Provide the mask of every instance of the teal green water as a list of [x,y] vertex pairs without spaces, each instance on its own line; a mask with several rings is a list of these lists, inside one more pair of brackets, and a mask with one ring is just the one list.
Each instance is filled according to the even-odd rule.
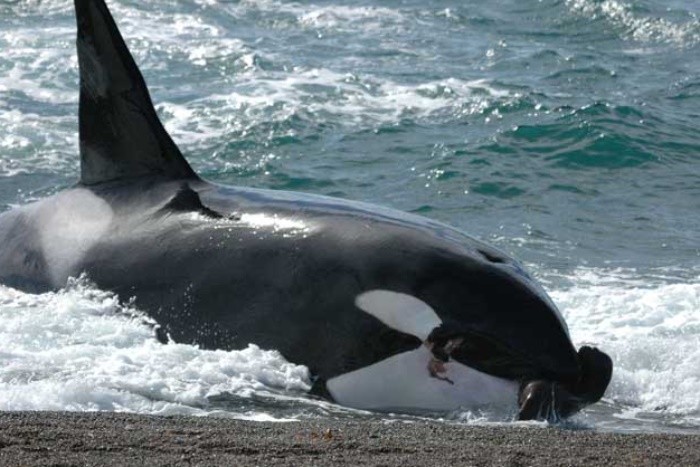
[[[148,82],[162,118],[196,170],[209,180],[227,184],[304,191],[377,203],[439,219],[493,243],[524,261],[540,277],[562,308],[577,342],[594,342],[613,353],[618,369],[599,423],[623,429],[628,419],[647,420],[651,427],[700,427],[700,308],[700,22],[698,1],[501,0],[495,1],[228,1],[114,0],[109,3]],[[77,67],[71,2],[59,0],[0,2],[0,210],[37,199],[77,181]]]

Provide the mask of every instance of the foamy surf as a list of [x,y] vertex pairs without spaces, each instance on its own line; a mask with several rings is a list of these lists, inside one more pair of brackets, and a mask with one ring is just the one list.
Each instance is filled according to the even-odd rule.
[[618,419],[654,423],[663,422],[670,426],[689,427],[700,427],[700,318],[700,277],[681,281],[660,276],[653,280],[636,276],[634,271],[590,269],[581,269],[569,278],[573,285],[552,292],[552,297],[562,310],[570,326],[572,337],[576,344],[594,343],[607,351],[615,363],[613,378],[605,398],[614,408]]
[[[676,21],[654,16],[645,8],[634,4],[613,0],[598,1],[588,0],[567,0],[566,3],[573,12],[584,16],[594,21],[600,20],[608,22],[621,31],[625,38],[641,42],[660,42],[672,44],[678,46],[689,47],[697,44],[700,39],[700,22],[697,17],[692,16],[684,21]],[[668,8],[666,13],[672,10]]]
[[[279,394],[303,393],[311,387],[307,368],[286,362],[275,350],[262,350],[253,344],[240,351],[212,351],[177,343],[161,344],[156,340],[152,322],[136,310],[120,305],[115,295],[97,289],[82,278],[72,282],[65,290],[37,295],[27,294],[5,287],[0,287],[0,340],[3,344],[0,354],[0,410],[117,411],[167,415],[180,414],[203,415],[217,411],[212,405],[210,398],[223,395],[244,400],[255,394],[270,397]],[[242,410],[229,415],[245,418],[276,419],[274,414]]]
[[[161,344],[155,337],[153,321],[137,310],[120,304],[117,296],[93,287],[86,278],[79,278],[61,291],[35,295],[0,286],[0,338],[4,344],[0,353],[0,410],[112,411],[167,415],[214,415],[257,420],[286,420],[329,415],[354,417],[371,415],[308,398],[305,394],[311,384],[307,368],[287,362],[277,351],[261,349],[252,344],[240,351],[213,351],[176,343]],[[700,427],[700,366],[700,320],[696,315],[700,302],[700,281],[650,284],[617,271],[580,270],[567,279],[574,284],[551,292],[566,318],[576,345],[595,344],[607,349],[616,364],[613,379],[605,398],[605,408],[584,412],[574,423],[616,429],[644,429],[644,422],[663,423],[671,427]],[[448,421],[474,424],[501,423],[513,415],[492,411],[458,411],[448,414],[423,414]],[[374,414],[382,419],[393,415]],[[609,421],[610,414],[618,423]]]

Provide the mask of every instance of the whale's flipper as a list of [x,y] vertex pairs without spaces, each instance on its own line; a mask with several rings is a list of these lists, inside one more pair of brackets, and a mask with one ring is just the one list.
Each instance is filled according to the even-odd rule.
[[88,185],[117,180],[151,175],[177,179],[193,179],[197,177],[161,123],[155,111],[144,80],[103,0],[75,0],[78,29],[77,43],[80,72],[80,130],[81,182]]

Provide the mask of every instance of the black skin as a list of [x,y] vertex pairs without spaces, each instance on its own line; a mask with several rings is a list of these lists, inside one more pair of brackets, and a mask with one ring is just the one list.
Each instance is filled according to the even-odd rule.
[[[496,250],[444,225],[415,216],[359,204],[306,195],[218,187],[201,182],[191,184],[145,182],[139,186],[113,184],[92,190],[111,205],[116,213],[131,217],[135,207],[152,214],[135,221],[125,220],[129,231],[118,228],[92,249],[75,271],[85,271],[99,286],[136,299],[136,305],[150,313],[177,342],[195,343],[207,348],[237,349],[252,343],[279,350],[291,361],[307,365],[320,379],[330,378],[422,345],[418,339],[391,329],[354,306],[355,297],[366,290],[383,289],[410,294],[431,305],[445,324],[433,332],[433,354],[444,361],[447,357],[441,349],[450,337],[462,337],[465,343],[451,353],[451,358],[494,375],[511,379],[536,378],[575,382],[580,375],[576,353],[552,305],[540,287],[513,260]],[[306,224],[310,231],[296,234],[248,225],[240,216],[261,213]]]

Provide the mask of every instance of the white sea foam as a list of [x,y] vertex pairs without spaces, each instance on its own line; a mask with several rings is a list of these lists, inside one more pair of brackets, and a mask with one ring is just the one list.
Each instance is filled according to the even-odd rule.
[[440,118],[453,119],[483,112],[488,106],[513,102],[521,96],[517,93],[500,88],[485,80],[465,80],[450,78],[409,85],[367,75],[363,76],[337,72],[329,69],[312,69],[296,68],[287,72],[253,74],[241,76],[229,91],[222,92],[185,104],[163,103],[159,106],[166,118],[166,126],[179,141],[195,142],[232,133],[244,137],[261,123],[284,122],[295,116],[308,115],[317,124],[329,122],[355,129],[370,129],[380,125],[396,123],[405,117],[417,120]]
[[552,291],[552,297],[560,306],[570,326],[572,337],[577,344],[594,343],[611,355],[615,365],[613,379],[606,396],[609,400],[626,408],[629,413],[646,412],[681,416],[676,419],[681,423],[700,422],[700,326],[700,276],[692,281],[679,282],[635,280],[634,274],[595,270],[581,270],[575,275],[573,287]]
[[[69,115],[62,114],[62,108],[77,106],[78,95],[73,78],[77,78],[77,60],[74,56],[73,31],[62,27],[50,27],[38,34],[29,28],[10,28],[0,31],[0,47],[3,51],[0,64],[4,71],[0,73],[0,127],[2,131],[0,138],[0,177],[49,169],[54,170],[66,167],[75,167],[75,149],[77,142],[75,110]],[[43,34],[50,35],[53,39],[49,44],[43,41]]]
[[61,170],[72,171],[74,174],[78,164],[77,155],[78,140],[76,128],[77,122],[75,117],[51,116],[43,116],[31,113],[24,113],[15,109],[4,109],[0,105],[0,126],[4,134],[0,136],[0,177],[9,177],[22,173],[32,173]]
[[358,28],[365,31],[402,23],[406,18],[400,10],[386,7],[345,5],[320,5],[312,3],[284,2],[273,0],[243,0],[236,8],[240,10],[256,10],[268,14],[287,15],[294,18],[296,22],[305,27],[320,29],[348,30]]
[[[0,45],[3,51],[3,55],[0,59],[9,62],[12,66],[5,72],[0,74],[0,93],[14,90],[22,93],[38,102],[49,104],[60,104],[73,102],[77,100],[74,90],[65,84],[66,73],[70,74],[77,66],[77,60],[75,56],[73,38],[74,30],[66,27],[52,27],[43,30],[41,35],[28,28],[12,28],[0,32]],[[43,41],[46,36],[52,37],[52,41],[48,43]]]
[[[367,74],[353,75],[332,69],[287,66],[286,58],[273,56],[236,38],[202,16],[143,11],[115,3],[111,7],[132,50],[148,79],[164,67],[180,61],[191,63],[190,67],[203,67],[212,90],[210,94],[187,101],[172,102],[161,94],[157,79],[149,79],[166,127],[181,145],[215,145],[232,138],[244,138],[258,128],[287,122],[298,117],[313,121],[315,125],[332,124],[363,130],[397,123],[405,118],[419,120],[437,118],[453,119],[481,112],[493,104],[507,104],[520,96],[486,81],[451,78],[408,84]],[[41,171],[47,168],[74,170],[77,145],[77,61],[74,50],[74,28],[66,25],[43,30],[40,38],[29,28],[12,28],[0,33],[0,44],[6,52],[4,58],[12,67],[0,74],[0,125],[6,131],[0,141],[0,176]],[[263,1],[229,7],[285,11],[298,17],[301,23],[324,27],[334,23],[351,24],[357,21],[399,21],[402,13],[388,8],[343,6],[337,7]],[[296,136],[295,130],[281,125],[268,136]],[[18,104],[2,105],[12,95],[22,97]],[[259,68],[260,61],[277,64],[270,71]],[[178,92],[171,84],[168,91]],[[35,147],[35,157],[28,156]],[[228,4],[216,8],[229,9]],[[40,116],[34,109],[43,109]]]
[[[0,286],[0,339],[3,343],[0,353],[0,410],[62,410],[85,411],[101,410],[159,414],[210,414],[209,398],[221,394],[229,394],[245,399],[256,393],[273,394],[278,392],[297,393],[310,389],[307,368],[288,363],[275,351],[265,351],[252,344],[241,351],[208,351],[193,346],[172,343],[164,345],[156,341],[152,327],[144,316],[132,309],[120,306],[115,295],[95,289],[84,278],[72,282],[68,288],[59,292],[33,295]],[[274,417],[260,412],[240,411],[231,415],[255,419]]]
[[33,15],[39,11],[47,17],[53,15],[72,11],[73,7],[73,3],[60,0],[6,0],[0,2],[0,15],[10,11],[13,16],[20,16],[18,17]]
[[566,3],[573,12],[586,16],[594,20],[602,19],[622,29],[629,38],[642,42],[656,41],[676,44],[682,46],[692,46],[700,41],[700,21],[697,17],[682,23],[677,23],[664,18],[643,16],[635,12],[632,5],[615,0],[596,1],[592,0],[567,0]]

